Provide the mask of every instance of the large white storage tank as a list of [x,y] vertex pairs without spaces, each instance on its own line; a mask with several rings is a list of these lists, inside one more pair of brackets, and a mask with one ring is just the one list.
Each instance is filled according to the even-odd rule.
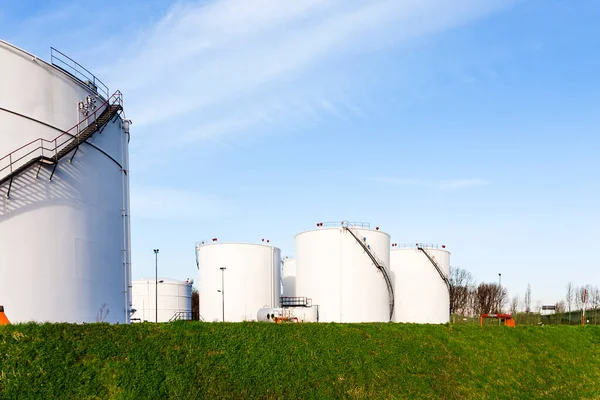
[[196,252],[199,275],[198,285],[200,318],[208,322],[223,321],[223,315],[226,322],[256,321],[258,310],[264,307],[279,307],[281,287],[280,269],[281,263],[280,249],[270,245],[262,244],[238,243],[218,243],[215,241],[196,244]]
[[[370,229],[369,224],[344,222],[342,223],[318,223],[318,229],[303,232],[296,235],[296,296],[312,298],[312,304],[318,306],[319,322],[386,322],[390,320],[391,290],[386,282],[389,276],[390,235],[377,229]],[[383,274],[370,256],[374,256],[385,269]],[[361,245],[360,240],[364,243],[370,253]]]
[[394,290],[396,297],[395,305],[394,322],[439,324],[449,322],[449,291],[446,281],[449,277],[450,253],[443,247],[435,244],[393,245],[390,257],[391,268],[394,284]]
[[287,297],[296,297],[296,260],[291,258],[286,257],[282,261],[282,296]]
[[[132,321],[138,322],[167,322],[175,320],[192,320],[192,283],[185,281],[158,277],[160,278],[144,278],[133,281],[132,292],[132,307],[134,311],[131,317]],[[154,296],[158,292],[158,299]]]
[[5,42],[0,41],[0,191],[0,302],[9,310],[11,322],[42,321],[78,323],[101,321],[113,323],[128,323],[130,310],[129,197],[127,170],[129,122],[122,117],[120,92],[112,95],[98,79],[62,54],[52,49],[50,64]]

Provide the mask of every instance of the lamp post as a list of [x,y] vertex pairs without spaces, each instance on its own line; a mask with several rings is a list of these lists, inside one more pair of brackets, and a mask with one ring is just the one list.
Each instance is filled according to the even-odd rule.
[[501,302],[502,292],[501,277],[501,273],[498,273],[499,277],[499,286],[498,303],[498,311],[500,314],[501,310]]
[[222,295],[222,322],[224,322],[224,273],[226,269],[226,267],[220,267],[220,269],[222,272],[222,287],[220,291]]
[[157,271],[158,267],[158,257],[159,249],[154,249],[155,257],[155,320],[156,324],[158,321],[158,297],[157,295],[158,279]]

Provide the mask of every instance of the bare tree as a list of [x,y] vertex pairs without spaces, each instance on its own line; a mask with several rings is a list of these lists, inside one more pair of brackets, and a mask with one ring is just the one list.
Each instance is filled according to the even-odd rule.
[[579,311],[583,309],[583,299],[584,287],[580,287],[578,286],[574,288],[574,297],[575,311]]
[[516,315],[518,313],[520,300],[518,295],[515,295],[512,299],[510,305],[510,312],[512,315]]
[[561,300],[555,304],[555,312],[556,314],[563,313],[565,312],[566,308],[564,300]]
[[499,312],[506,301],[507,295],[506,289],[502,288],[497,284],[485,283],[480,283],[475,292],[475,297],[476,309],[478,314],[485,313]]
[[565,299],[567,307],[568,312],[570,313],[572,309],[574,294],[575,289],[573,284],[574,283],[570,282],[566,285],[566,292]]
[[596,309],[600,308],[600,291],[598,287],[599,286],[594,286],[590,288],[590,292],[588,295],[590,298],[590,302],[591,308]]
[[531,310],[531,287],[529,283],[527,286],[527,288],[524,297],[524,308],[526,313],[529,313]]
[[199,292],[197,288],[193,287],[192,290],[192,299],[191,297],[192,305],[192,320],[199,320]]
[[593,313],[594,317],[594,324],[596,324],[597,320],[598,309],[600,306],[600,291],[598,287],[594,285],[591,289],[591,293],[589,294],[590,298],[590,307],[594,309],[596,311]]
[[474,284],[474,283],[471,273],[464,269],[457,267],[450,267],[450,285],[449,289],[450,297],[450,314],[459,314],[463,315],[468,314],[469,304],[469,297]]

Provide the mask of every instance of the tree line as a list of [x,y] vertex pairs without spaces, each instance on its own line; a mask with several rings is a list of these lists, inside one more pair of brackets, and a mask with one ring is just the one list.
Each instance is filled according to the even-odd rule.
[[[500,313],[507,311],[512,314],[516,314],[520,312],[529,313],[534,312],[539,313],[543,305],[538,301],[532,308],[532,300],[531,285],[528,284],[523,298],[516,295],[509,299],[507,290],[498,283],[488,283],[484,282],[477,284],[471,273],[464,269],[457,267],[451,267],[449,280],[450,304],[450,313],[466,316],[475,316],[485,313]],[[598,286],[588,285],[576,286],[570,281],[566,286],[565,298],[557,301],[554,305],[556,313],[575,312],[593,309],[600,309],[600,291]]]

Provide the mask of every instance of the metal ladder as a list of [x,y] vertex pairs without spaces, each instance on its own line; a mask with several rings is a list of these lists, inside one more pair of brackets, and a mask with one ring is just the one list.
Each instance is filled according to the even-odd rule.
[[344,226],[343,228],[350,233],[363,249],[367,255],[368,255],[372,262],[382,274],[384,278],[387,287],[389,300],[389,320],[391,321],[393,316],[394,310],[394,294],[392,282],[383,262],[378,258],[374,252],[366,242],[366,237],[363,241],[359,238],[360,232],[353,232],[356,228],[349,226]]
[[449,292],[450,290],[450,284],[449,279],[445,275],[435,260],[435,257],[430,254],[429,253],[424,247],[417,245],[417,249],[424,253],[436,270],[440,276],[440,277],[445,284],[448,290]]
[[9,181],[6,197],[9,198],[14,178],[39,163],[36,179],[43,165],[53,166],[49,180],[52,180],[59,161],[75,149],[69,161],[73,159],[80,145],[95,133],[101,131],[111,119],[115,117],[122,109],[122,93],[118,91],[80,122],[54,139],[50,140],[39,138],[30,142],[8,154],[0,159],[0,186]]

